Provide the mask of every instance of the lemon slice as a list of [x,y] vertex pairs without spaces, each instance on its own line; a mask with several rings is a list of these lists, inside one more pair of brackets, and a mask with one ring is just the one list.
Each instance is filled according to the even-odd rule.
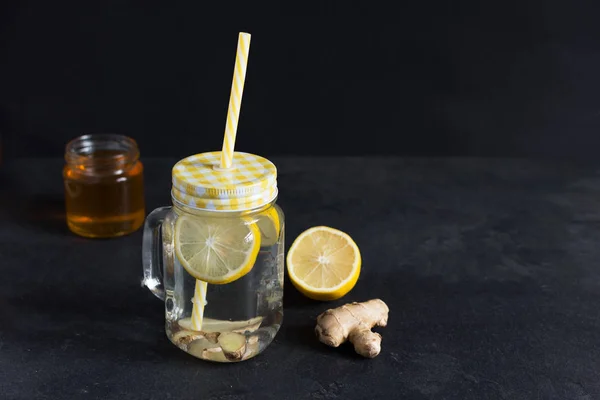
[[321,226],[308,229],[297,237],[290,248],[287,257],[287,268],[289,276],[294,286],[307,297],[317,300],[336,300],[348,293],[355,285],[359,277],[361,266],[361,256],[357,245],[348,234],[333,228]]
[[280,220],[278,210],[274,207],[270,207],[269,209],[262,212],[256,217],[256,223],[261,234],[261,247],[268,247],[272,246],[276,244],[279,238],[280,232]]
[[206,219],[183,216],[179,216],[175,225],[174,239],[176,256],[187,272],[195,278],[211,284],[225,284],[241,278],[251,270],[256,260],[260,246],[260,233],[256,225],[241,218]]

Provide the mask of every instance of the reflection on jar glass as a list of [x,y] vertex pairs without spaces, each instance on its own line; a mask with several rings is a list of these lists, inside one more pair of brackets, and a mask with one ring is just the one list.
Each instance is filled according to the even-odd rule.
[[87,237],[113,237],[128,234],[138,229],[144,221],[145,213],[143,182],[143,166],[139,158],[138,146],[134,140],[125,136],[112,134],[96,134],[80,136],[67,144],[65,154],[66,165],[63,170],[67,221],[69,229],[76,234]]

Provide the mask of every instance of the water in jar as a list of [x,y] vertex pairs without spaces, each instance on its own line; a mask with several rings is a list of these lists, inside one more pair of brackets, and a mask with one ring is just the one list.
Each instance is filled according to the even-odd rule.
[[[173,223],[168,217],[163,226],[163,254],[165,273],[166,332],[169,339],[180,348],[198,358],[220,362],[232,362],[245,360],[254,357],[263,351],[273,339],[280,327],[283,316],[283,286],[284,266],[283,241],[284,235],[282,217],[280,224],[279,236],[273,245],[273,238],[261,238],[261,246],[253,267],[247,274],[232,282],[225,284],[208,284],[202,328],[202,332],[196,332],[191,327],[191,318],[196,279],[187,272],[174,253],[172,235]],[[225,333],[238,334],[229,336],[245,337],[244,348],[237,354],[224,354],[219,342],[219,336]]]

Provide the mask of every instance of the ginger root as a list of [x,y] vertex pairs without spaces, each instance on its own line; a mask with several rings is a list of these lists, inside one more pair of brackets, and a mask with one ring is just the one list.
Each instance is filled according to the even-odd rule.
[[207,360],[218,362],[222,362],[224,363],[229,362],[229,361],[224,354],[224,353],[220,347],[215,347],[217,348],[210,348],[206,349],[201,353],[201,357],[200,358]]
[[359,303],[355,302],[341,306],[335,309],[330,309],[318,316],[315,332],[319,340],[323,343],[333,347],[337,347],[348,340],[353,344],[356,352],[360,355],[369,358],[374,358],[380,353],[381,347],[381,335],[370,330],[375,326],[385,327],[387,324],[389,308],[381,299],[373,299],[368,301]]
[[259,353],[260,347],[259,341],[257,336],[250,336],[247,340],[247,342],[246,349],[241,359],[242,360],[246,360],[255,356]]
[[231,332],[225,332],[220,334],[218,338],[218,342],[225,356],[228,360],[235,361],[239,361],[242,357],[246,350],[247,341],[245,336],[239,333]]
[[215,348],[219,348],[219,345],[215,342],[213,342],[203,337],[201,337],[194,340],[188,344],[187,348],[187,352],[195,356],[200,358],[205,350]]
[[[204,318],[202,325],[202,333],[223,332],[230,332],[243,333],[256,331],[262,323],[263,317],[257,317],[244,321],[235,321],[217,320],[209,318]],[[185,318],[177,321],[181,328],[188,330],[193,331],[192,327],[191,318]]]

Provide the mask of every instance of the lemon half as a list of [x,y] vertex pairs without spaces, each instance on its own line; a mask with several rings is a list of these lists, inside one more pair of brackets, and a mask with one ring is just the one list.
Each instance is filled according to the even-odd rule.
[[361,255],[358,247],[349,235],[336,229],[324,226],[318,226],[309,229],[298,236],[290,247],[287,257],[287,268],[290,279],[295,287],[307,297],[317,300],[336,300],[348,293],[355,285],[360,274],[361,266]]
[[256,224],[250,223],[243,218],[217,218],[213,219],[179,216],[176,222],[174,236],[175,252],[178,259],[187,272],[195,278],[210,284],[226,284],[241,278],[251,270],[256,260],[260,247],[260,232]]

